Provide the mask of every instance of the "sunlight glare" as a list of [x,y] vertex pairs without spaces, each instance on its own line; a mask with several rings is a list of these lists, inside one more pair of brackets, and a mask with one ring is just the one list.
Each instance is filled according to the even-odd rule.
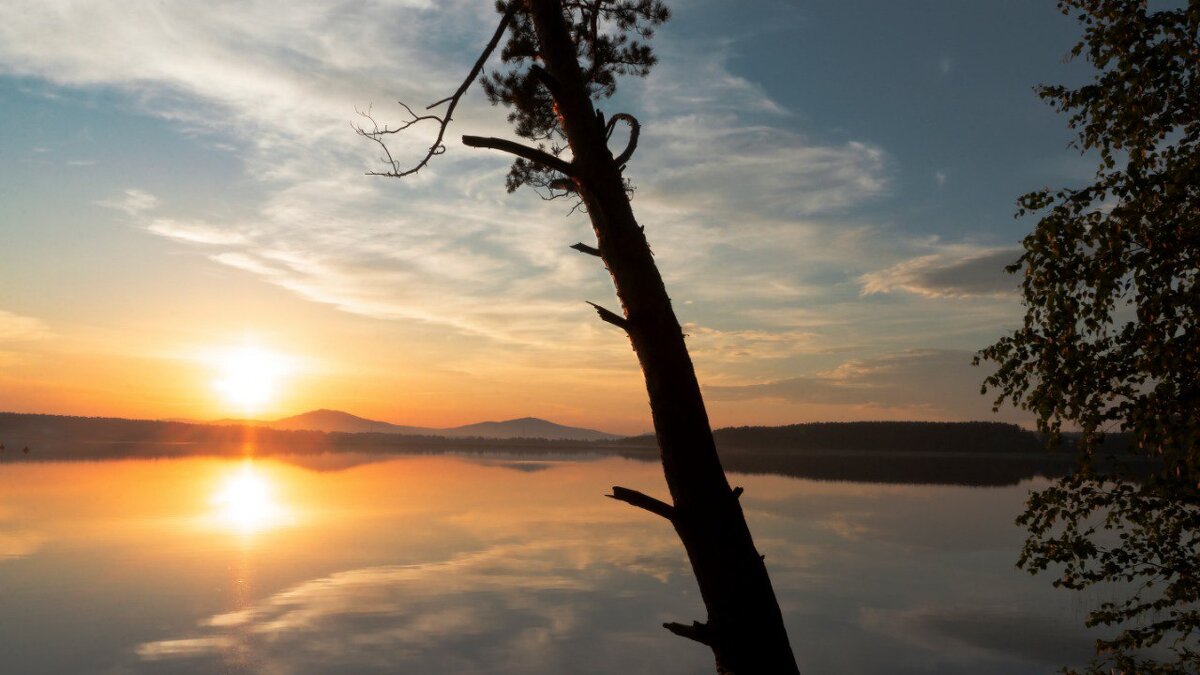
[[244,413],[257,412],[277,399],[280,379],[288,373],[287,362],[284,357],[252,345],[246,345],[226,352],[216,359],[220,374],[213,385],[227,403],[236,407]]
[[252,463],[247,462],[242,464],[238,471],[225,477],[211,501],[216,508],[218,520],[224,525],[240,533],[248,534],[285,524],[289,520],[287,511],[274,497],[274,486],[271,481],[254,467]]

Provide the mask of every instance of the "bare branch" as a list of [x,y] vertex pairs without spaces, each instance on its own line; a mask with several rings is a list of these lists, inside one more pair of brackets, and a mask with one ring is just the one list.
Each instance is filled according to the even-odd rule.
[[[371,122],[373,126],[373,130],[368,132],[361,127],[352,123],[351,126],[357,134],[375,142],[379,145],[385,156],[381,161],[395,167],[396,164],[389,150],[382,139],[383,134],[391,133],[385,126],[382,130],[371,115],[369,107],[367,111],[356,110],[357,114]],[[378,172],[368,172],[368,175],[388,175]]]
[[622,329],[628,331],[628,323],[626,319],[607,309],[587,300],[587,304],[591,305],[595,309],[602,320]]
[[638,491],[619,486],[612,486],[613,493],[605,496],[616,500],[622,501],[660,516],[670,521],[674,519],[675,510],[673,506]]
[[539,164],[569,176],[574,175],[574,170],[571,164],[544,151],[526,146],[510,140],[491,137],[463,136],[461,141],[469,147],[486,148],[500,150]]
[[570,248],[586,254],[598,257],[602,257],[600,251],[596,248],[580,242],[568,247]]
[[664,623],[663,627],[675,634],[685,638],[690,639],[705,645],[711,646],[711,641],[707,624],[696,621],[689,626],[684,624],[672,622]]
[[[505,12],[494,33],[467,76],[452,95],[425,107],[429,110],[448,103],[444,115],[416,115],[407,104],[399,102],[409,115],[410,119],[396,128],[380,127],[368,113],[358,113],[372,122],[372,129],[368,131],[360,126],[352,125],[359,135],[375,142],[381,146],[386,157],[383,161],[392,167],[390,171],[382,172],[368,172],[368,175],[376,175],[400,178],[416,173],[426,166],[432,158],[445,152],[444,137],[456,107],[463,95],[478,76],[487,60],[495,49],[500,39],[511,23],[512,19],[511,12]],[[395,134],[423,121],[435,121],[439,124],[437,136],[422,159],[410,168],[402,170],[399,164],[392,156],[383,140],[386,135]]]
[[607,137],[611,137],[617,122],[622,121],[626,122],[630,128],[630,137],[626,147],[614,160],[619,166],[627,163],[636,149],[638,140],[640,133],[640,122],[633,116],[627,113],[617,113],[612,116],[607,125],[606,130]]

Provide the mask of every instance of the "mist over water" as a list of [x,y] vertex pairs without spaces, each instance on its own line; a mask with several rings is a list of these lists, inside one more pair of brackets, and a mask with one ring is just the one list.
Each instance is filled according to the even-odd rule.
[[[330,455],[287,460],[199,459],[0,464],[0,654],[5,672],[542,673],[704,673],[712,670],[710,652],[661,629],[662,622],[703,619],[703,609],[681,545],[665,521],[601,496],[615,483],[663,496],[658,465],[618,458],[565,460],[543,457],[396,456],[369,463]],[[809,673],[1046,673],[1063,664],[1085,662],[1093,644],[1071,595],[1013,568],[1023,533],[1012,524],[1036,479],[1013,486],[985,487],[821,481],[772,475],[734,474],[759,549],[765,554],[801,667]]]

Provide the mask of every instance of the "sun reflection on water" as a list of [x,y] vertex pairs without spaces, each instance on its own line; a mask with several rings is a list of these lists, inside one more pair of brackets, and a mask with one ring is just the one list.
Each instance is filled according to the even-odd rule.
[[248,459],[234,471],[223,478],[211,499],[217,521],[223,526],[240,534],[253,534],[291,523],[291,513],[276,497],[276,486],[268,476],[256,468]]

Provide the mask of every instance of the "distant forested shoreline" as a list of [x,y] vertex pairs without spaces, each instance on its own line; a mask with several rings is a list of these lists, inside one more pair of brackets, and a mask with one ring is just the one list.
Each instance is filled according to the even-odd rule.
[[[713,431],[726,468],[734,472],[775,474],[824,480],[979,485],[1008,485],[1036,476],[1057,477],[1072,471],[1075,455],[1068,449],[1049,454],[1038,435],[1015,425],[992,422],[844,422],[799,424],[775,427],[729,427]],[[0,413],[0,461],[97,461],[114,459],[261,456],[299,456],[339,453],[355,454],[356,461],[380,461],[397,454],[533,455],[568,458],[616,455],[636,460],[655,460],[658,454],[651,435],[593,441],[528,438],[462,438],[370,432],[357,433],[269,429],[258,426],[17,413]],[[1117,437],[1114,449],[1128,441]]]

